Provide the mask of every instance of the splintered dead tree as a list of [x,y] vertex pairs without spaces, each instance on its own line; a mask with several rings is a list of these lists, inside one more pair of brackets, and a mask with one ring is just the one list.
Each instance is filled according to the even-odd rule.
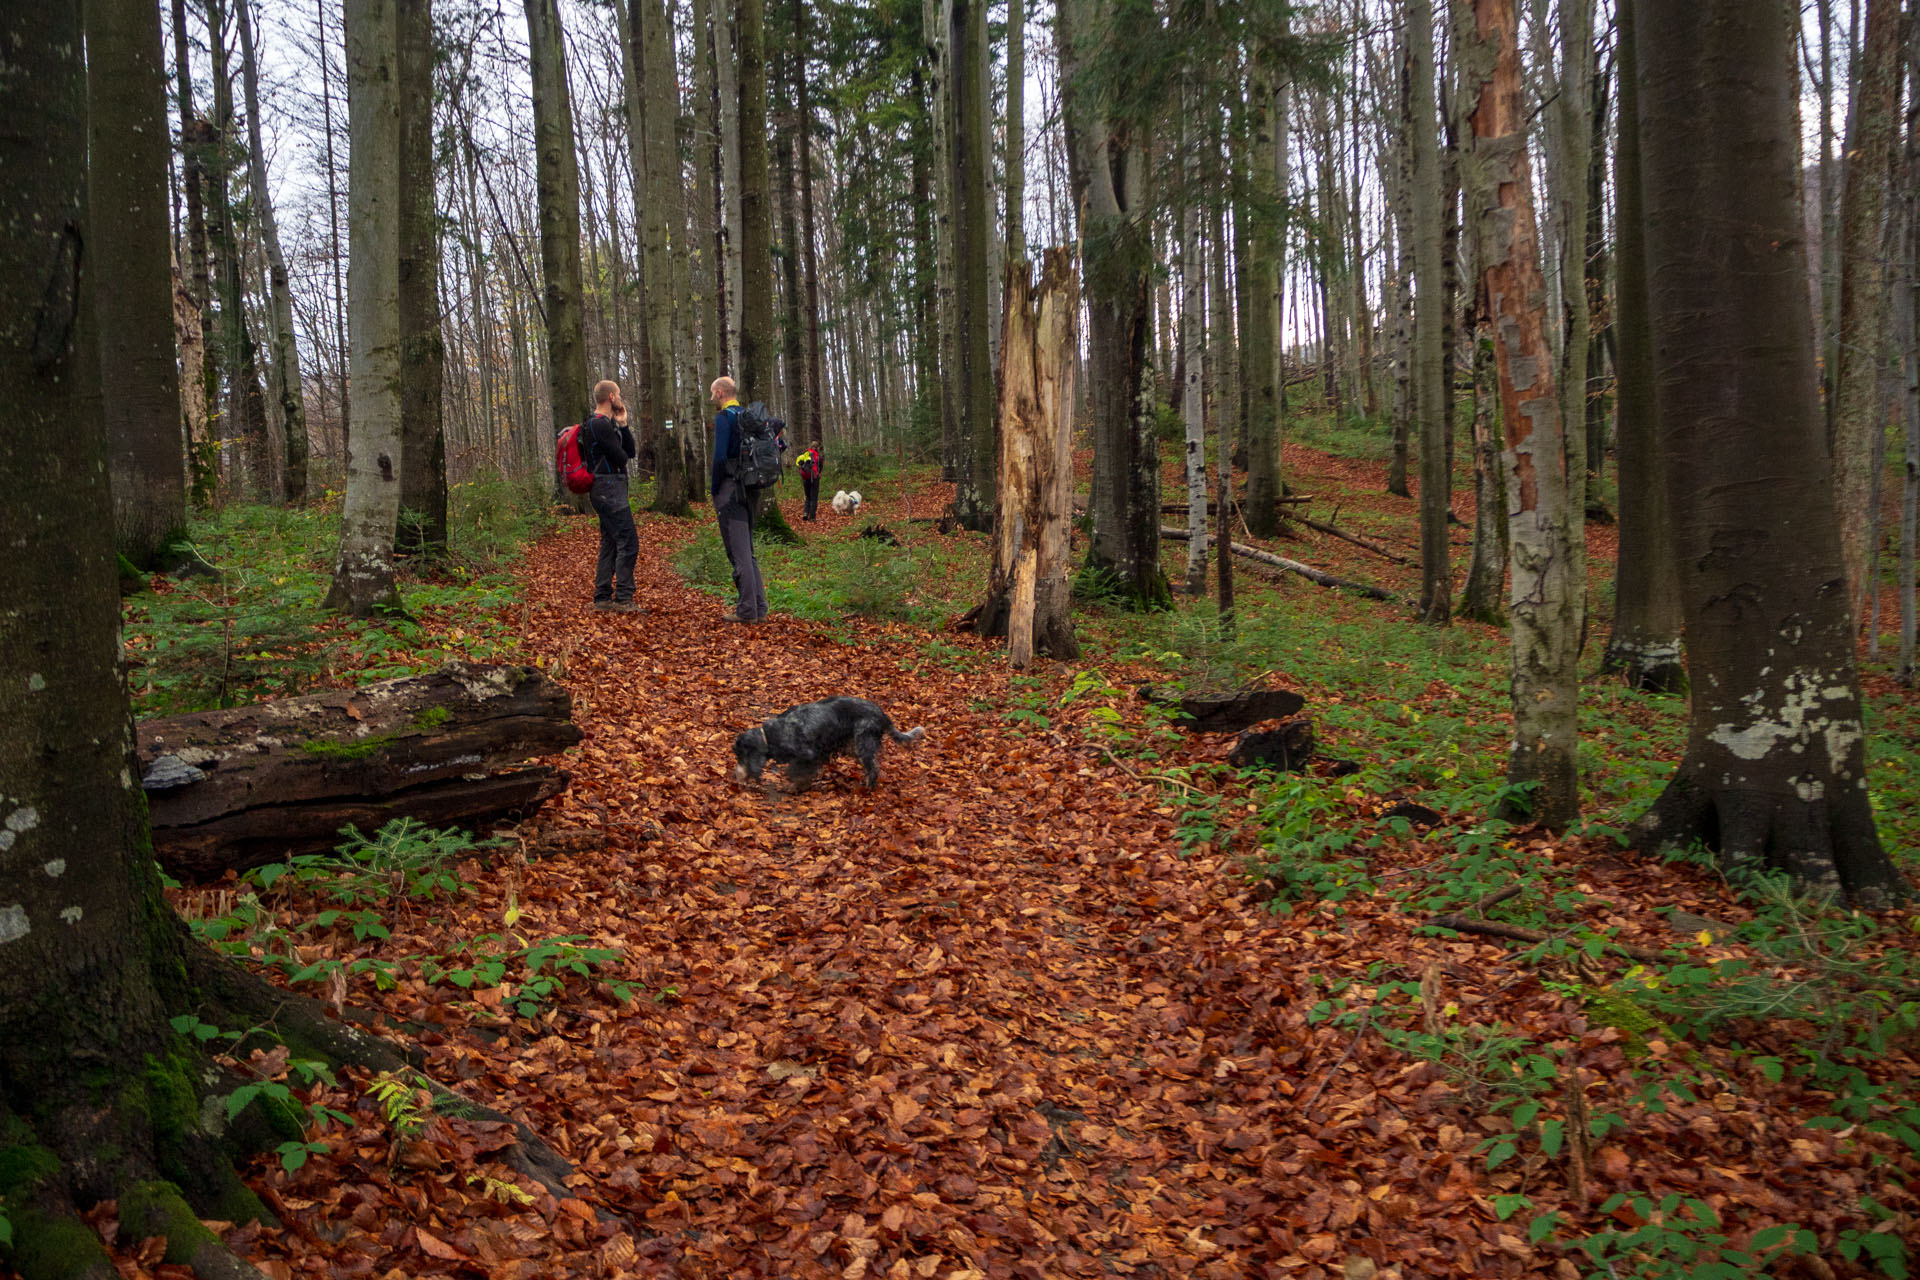
[[1532,793],[1508,805],[1557,830],[1578,817],[1577,716],[1581,594],[1574,543],[1583,536],[1580,499],[1568,469],[1553,355],[1546,333],[1546,293],[1534,214],[1513,0],[1475,0],[1454,8],[1454,38],[1464,91],[1473,102],[1473,143],[1462,165],[1468,215],[1475,220],[1482,278],[1494,334],[1505,445],[1502,456],[1508,503],[1513,729],[1509,765],[1509,782]]
[[1863,724],[1831,462],[1824,436],[1798,199],[1792,32],[1787,9],[1760,20],[1743,0],[1698,0],[1686,5],[1651,3],[1636,7],[1641,166],[1655,385],[1692,679],[1689,744],[1673,779],[1632,835],[1643,850],[1704,840],[1726,864],[1784,870],[1804,889],[1836,893],[1861,906],[1882,902],[1906,887],[1879,842],[1867,789]]
[[348,284],[350,371],[356,406],[354,428],[347,446],[347,472],[337,561],[325,607],[360,617],[401,607],[395,581],[393,541],[400,504],[402,448],[399,277],[401,207],[400,138],[397,74],[398,30],[395,0],[346,0],[349,134],[349,249]]
[[1026,260],[1007,263],[1000,355],[998,491],[988,596],[977,623],[980,635],[1006,635],[1011,666],[1026,669],[1036,652],[1061,660],[1077,658],[1080,651],[1071,623],[1070,524],[1072,501],[1072,414],[1078,292],[1070,248],[1047,249],[1037,285]]

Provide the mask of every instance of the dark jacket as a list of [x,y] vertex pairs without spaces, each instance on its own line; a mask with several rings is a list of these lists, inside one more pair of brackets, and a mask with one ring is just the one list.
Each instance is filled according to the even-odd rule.
[[735,448],[734,434],[740,406],[736,402],[723,408],[716,413],[714,420],[714,450],[712,460],[710,482],[710,494],[717,495],[721,483],[727,476],[727,463],[733,457]]
[[629,428],[614,422],[610,417],[596,413],[583,423],[581,432],[582,456],[593,475],[627,474],[628,464],[637,452],[634,438]]

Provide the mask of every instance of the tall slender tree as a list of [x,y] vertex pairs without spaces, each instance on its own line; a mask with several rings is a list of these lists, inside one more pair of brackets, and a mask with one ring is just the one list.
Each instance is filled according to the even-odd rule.
[[[551,423],[545,439],[551,441],[577,416],[590,388],[585,338],[581,257],[580,202],[574,123],[562,25],[555,0],[526,0],[534,119],[538,210]],[[568,496],[555,476],[556,492],[565,500]],[[574,499],[575,510],[584,510],[584,502]]]
[[1456,5],[1454,43],[1466,94],[1473,103],[1473,148],[1465,168],[1467,212],[1477,225],[1478,262],[1488,300],[1496,350],[1505,445],[1502,456],[1509,516],[1513,731],[1508,775],[1517,795],[1507,805],[1556,830],[1578,817],[1577,713],[1581,591],[1573,543],[1583,536],[1578,478],[1568,475],[1561,402],[1555,388],[1552,350],[1547,335],[1546,294],[1532,194],[1513,0],[1474,0],[1472,7]]
[[1435,98],[1436,74],[1432,7],[1429,0],[1409,0],[1406,8],[1410,75],[1408,114],[1410,166],[1410,227],[1414,264],[1414,317],[1411,392],[1420,441],[1420,510],[1422,585],[1419,606],[1423,621],[1445,627],[1452,618],[1451,550],[1448,529],[1451,483],[1447,442],[1451,431],[1452,399],[1444,356],[1443,328],[1447,309],[1442,287],[1443,187]]
[[771,178],[768,151],[767,82],[764,0],[738,0],[738,93],[741,257],[740,386],[748,398],[763,397],[773,391],[777,373],[777,338],[773,310]]
[[346,482],[336,566],[325,606],[361,617],[400,608],[392,549],[401,496],[402,433],[402,358],[399,296],[401,211],[400,124],[397,0],[346,0],[349,135],[349,247],[348,286],[351,377],[359,409],[347,449]]
[[158,8],[147,0],[86,0],[89,147],[104,179],[89,184],[91,224],[117,230],[91,247],[90,281],[109,283],[92,297],[99,351],[99,402],[108,440],[115,543],[120,554],[139,568],[160,567],[172,559],[186,523],[181,403],[176,365],[169,236],[165,75]]
[[1257,536],[1270,536],[1279,530],[1278,500],[1281,495],[1280,454],[1280,405],[1278,288],[1281,276],[1282,230],[1282,198],[1275,161],[1277,147],[1285,145],[1286,121],[1269,51],[1259,46],[1250,51],[1246,109],[1250,141],[1245,200],[1237,211],[1247,224],[1247,256],[1243,268],[1247,305],[1241,371],[1246,406],[1247,486],[1244,516],[1249,530]]
[[176,101],[179,122],[187,266],[186,291],[200,331],[199,362],[185,371],[185,377],[198,381],[200,394],[182,399],[200,412],[198,420],[186,415],[191,500],[201,504],[212,502],[218,485],[215,416],[219,384],[214,355],[203,170],[207,146],[195,105],[186,0],[173,0],[171,9]]
[[956,379],[959,411],[956,426],[964,456],[956,491],[957,514],[965,526],[982,531],[990,527],[995,499],[997,449],[993,366],[993,197],[990,175],[986,63],[986,0],[942,0],[950,26],[951,70],[946,82],[952,180],[956,302],[957,367],[948,374]]
[[1632,835],[1642,849],[1705,840],[1726,864],[1783,869],[1802,886],[1871,905],[1903,887],[1879,840],[1869,799],[1852,615],[1845,594],[1832,456],[1825,446],[1797,191],[1793,10],[1772,7],[1759,15],[1741,0],[1697,0],[1685,5],[1650,3],[1636,9],[1641,161],[1655,383],[1693,680],[1687,751],[1672,780]]
[[[687,465],[679,442],[686,430],[686,414],[676,407],[676,381],[673,368],[675,308],[691,300],[677,300],[668,230],[677,238],[684,234],[684,194],[674,127],[679,108],[670,59],[671,38],[666,11],[657,0],[628,0],[625,25],[629,31],[627,93],[631,161],[636,205],[641,221],[642,304],[645,327],[645,408],[654,420],[644,426],[655,446],[657,477],[652,508],[665,513],[683,516],[687,511]],[[666,425],[680,419],[674,430]]]
[[436,211],[436,173],[434,118],[435,53],[432,0],[397,0],[400,196],[400,247],[398,293],[401,353],[401,509],[397,547],[414,554],[444,555],[448,537],[448,505],[444,421],[445,348],[439,295],[441,230]]

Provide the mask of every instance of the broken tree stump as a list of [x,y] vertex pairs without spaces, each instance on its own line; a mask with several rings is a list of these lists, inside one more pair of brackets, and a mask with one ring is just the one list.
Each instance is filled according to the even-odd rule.
[[1289,719],[1304,709],[1305,699],[1299,694],[1288,690],[1246,689],[1230,695],[1214,696],[1175,696],[1149,688],[1140,690],[1144,699],[1157,705],[1178,708],[1179,713],[1173,720],[1174,727],[1190,732],[1205,733],[1240,732],[1264,721]]
[[1311,720],[1303,716],[1288,720],[1271,730],[1262,731],[1248,730],[1241,733],[1228,757],[1229,763],[1237,768],[1264,767],[1284,772],[1302,770],[1312,758],[1317,746]]
[[176,878],[201,880],[336,846],[339,829],[350,823],[368,830],[402,815],[435,825],[468,824],[531,812],[569,784],[568,772],[526,762],[579,742],[568,693],[533,667],[455,663],[430,674],[240,707],[143,721],[137,724],[137,753],[150,813],[156,858]]

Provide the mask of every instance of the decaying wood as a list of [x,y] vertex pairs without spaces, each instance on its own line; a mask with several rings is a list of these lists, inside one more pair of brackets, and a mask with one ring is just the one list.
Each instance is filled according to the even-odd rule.
[[1190,732],[1211,733],[1239,732],[1266,721],[1283,720],[1298,714],[1305,707],[1305,699],[1293,690],[1245,689],[1223,696],[1177,696],[1146,687],[1139,692],[1145,700],[1159,706],[1178,707],[1180,714],[1173,722],[1176,727]]
[[1078,656],[1079,646],[1072,630],[1068,570],[1072,500],[1071,434],[1077,286],[1071,257],[1065,249],[1048,250],[1036,285],[1026,261],[1009,262],[1006,270],[1000,360],[997,493],[988,597],[968,618],[981,636],[1006,635],[1010,662],[1015,669],[1029,666],[1036,652],[1064,660]]
[[201,879],[336,845],[338,828],[350,823],[368,830],[401,815],[434,824],[466,823],[530,812],[566,786],[571,775],[550,766],[526,764],[530,758],[554,753],[579,741],[567,692],[533,668],[452,663],[431,674],[237,708],[144,721],[137,726],[138,754],[158,859],[177,878]]
[[1377,544],[1342,530],[1332,524],[1319,522],[1300,514],[1291,517],[1310,528],[1341,539],[1400,565],[1411,565],[1415,561]]
[[[1301,576],[1321,586],[1353,590],[1372,598],[1395,603],[1409,603],[1403,596],[1366,584],[1343,579],[1306,565],[1238,542],[1231,542],[1229,546],[1235,555]],[[1187,530],[1162,526],[1161,533],[1163,538],[1176,541],[1186,540]]]
[[1284,722],[1270,731],[1244,731],[1237,740],[1228,757],[1230,764],[1237,768],[1263,766],[1281,771],[1297,771],[1305,768],[1313,756],[1317,745],[1311,721],[1304,716]]

